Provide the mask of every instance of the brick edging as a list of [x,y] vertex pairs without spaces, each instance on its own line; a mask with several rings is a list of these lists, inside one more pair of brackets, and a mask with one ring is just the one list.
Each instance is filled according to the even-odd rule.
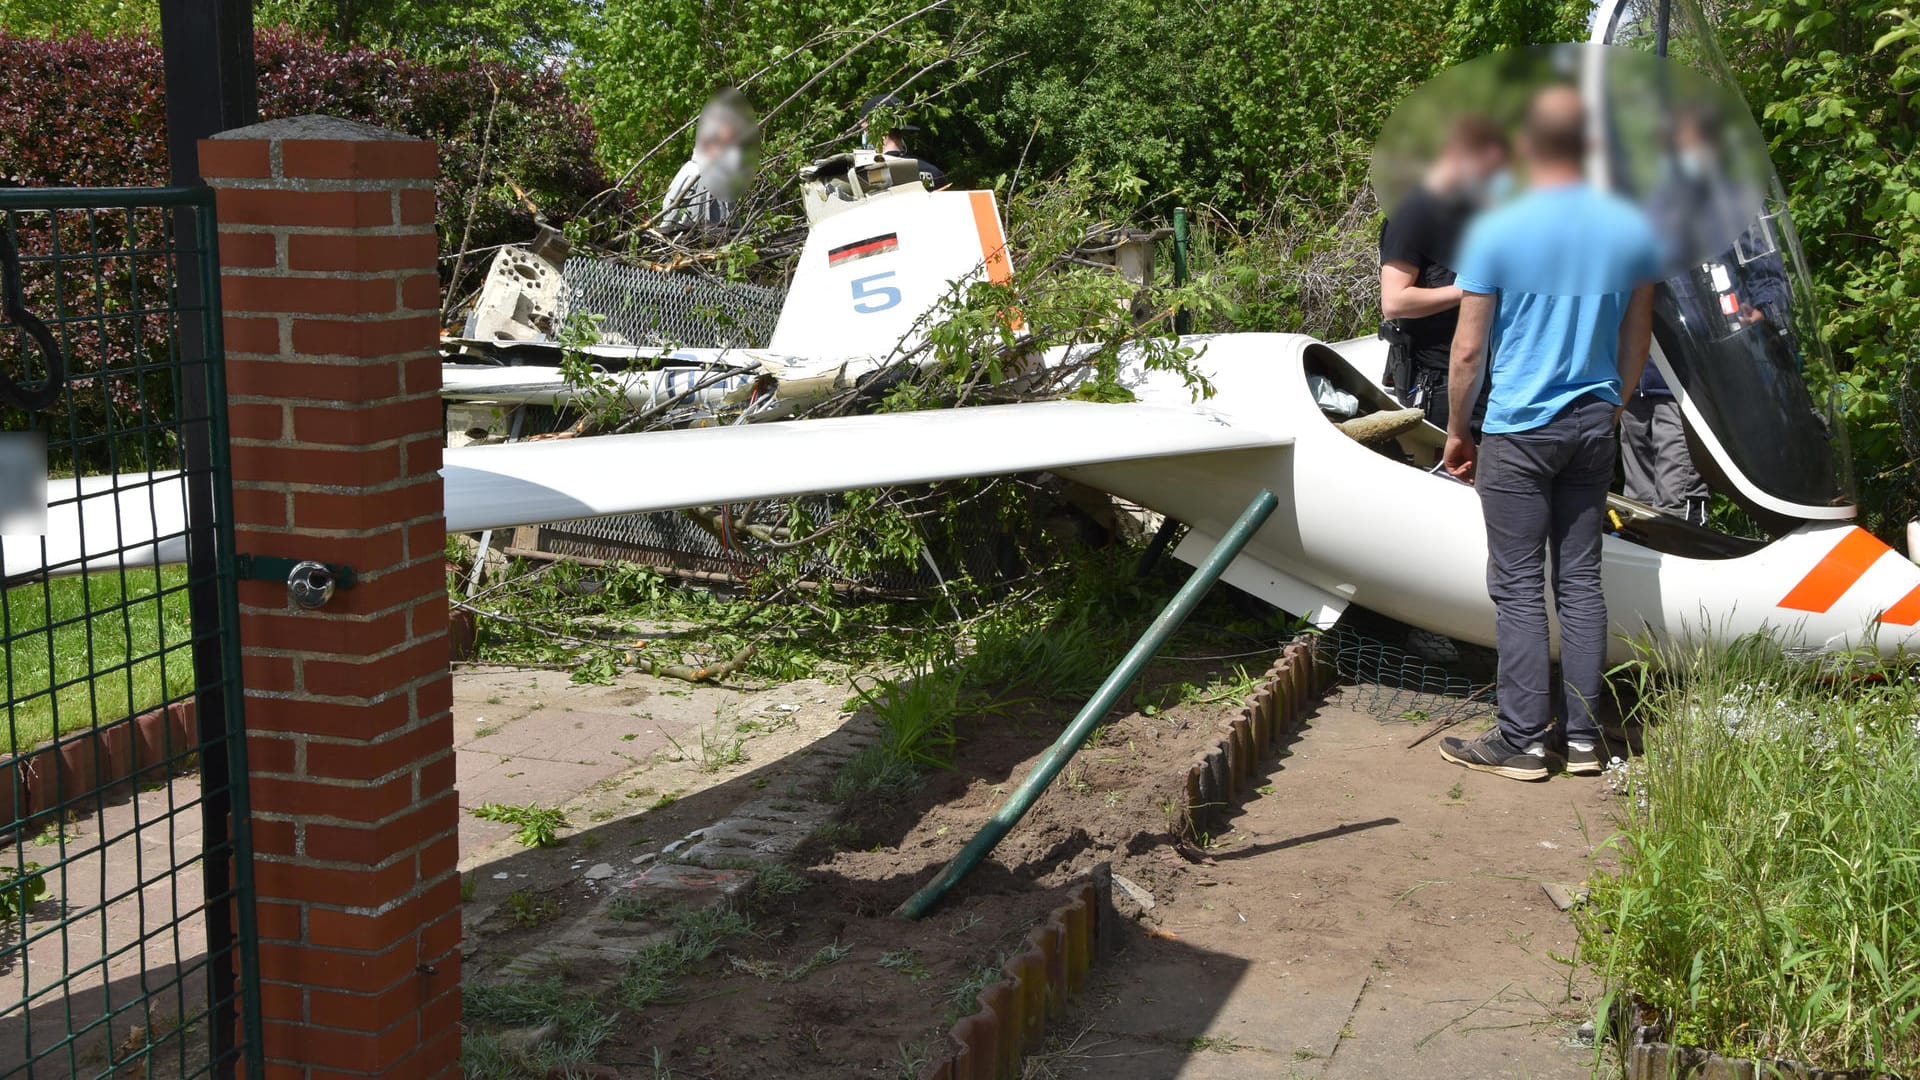
[[1757,1078],[1761,1080],[1892,1080],[1887,1074],[1875,1073],[1872,1069],[1826,1070],[1787,1060],[1758,1058],[1731,1058],[1693,1047],[1660,1042],[1649,1036],[1645,1027],[1635,1031],[1636,1041],[1628,1046],[1623,1069],[1628,1080],[1669,1080],[1674,1077],[1698,1077]]
[[1023,1056],[1039,1049],[1048,1022],[1060,1018],[1069,998],[1085,988],[1094,959],[1111,953],[1116,938],[1117,916],[1111,904],[1111,868],[1103,862],[1078,887],[1072,900],[1054,911],[1027,936],[1024,949],[1003,962],[1004,979],[980,992],[981,1010],[958,1021],[950,1031],[942,1057],[921,1072],[918,1080],[1007,1080],[1018,1075]]
[[1330,651],[1321,645],[1319,634],[1301,634],[1285,647],[1238,715],[1219,723],[1216,741],[1188,769],[1184,784],[1184,831],[1189,835],[1221,825],[1228,808],[1243,800],[1254,783],[1259,764],[1282,736],[1294,730],[1305,706],[1320,695],[1334,680]]
[[50,743],[0,760],[0,839],[23,823],[89,796],[131,793],[136,777],[152,773],[163,779],[172,777],[178,765],[200,749],[195,701],[190,698],[109,723],[60,736]]

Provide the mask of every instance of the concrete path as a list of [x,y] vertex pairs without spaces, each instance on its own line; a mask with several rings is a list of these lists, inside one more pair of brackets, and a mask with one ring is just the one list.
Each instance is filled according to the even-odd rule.
[[1343,706],[1336,693],[1271,770],[1271,791],[1250,801],[1186,893],[1157,903],[1158,931],[1133,934],[1115,963],[1106,964],[1044,1063],[1052,1075],[1095,1075],[1115,1080],[1422,1077],[1579,1078],[1589,1076],[1589,1051],[1570,1045],[1571,1030],[1589,1015],[1591,987],[1559,960],[1575,952],[1574,925],[1542,892],[1540,881],[1577,882],[1586,876],[1589,849],[1583,822],[1596,843],[1605,838],[1606,788],[1599,780],[1560,777],[1536,786],[1467,771],[1442,761],[1433,740],[1407,750],[1420,726],[1382,722]]

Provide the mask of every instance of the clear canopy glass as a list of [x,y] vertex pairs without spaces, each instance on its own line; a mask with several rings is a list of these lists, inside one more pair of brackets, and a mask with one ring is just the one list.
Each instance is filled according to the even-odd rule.
[[[1714,485],[1778,531],[1808,519],[1851,518],[1854,500],[1838,382],[1821,334],[1811,284],[1780,181],[1770,164],[1762,163],[1758,213],[1740,212],[1737,237],[1723,250],[1675,268],[1657,290],[1654,361],[1679,399],[1702,467]],[[1706,77],[1743,102],[1714,33],[1695,0],[1607,0],[1596,13],[1593,41],[1657,53]],[[1627,190],[1661,182],[1615,159],[1609,169],[1616,183]],[[1742,135],[1756,125],[1744,108],[1735,116],[1713,116],[1709,125]],[[1669,221],[1667,230],[1678,233],[1712,212],[1710,208]],[[1603,154],[1620,140],[1610,131],[1597,141]],[[1685,165],[1685,154],[1669,140],[1672,162]],[[1632,115],[1616,107],[1608,115]]]

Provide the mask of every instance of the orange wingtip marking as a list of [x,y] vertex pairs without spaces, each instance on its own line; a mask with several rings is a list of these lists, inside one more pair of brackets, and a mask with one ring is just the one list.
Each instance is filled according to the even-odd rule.
[[990,193],[978,191],[968,193],[989,281],[1002,284],[1011,278],[1011,268],[1005,237]]
[[1883,614],[1880,620],[1883,624],[1906,626],[1911,626],[1920,621],[1920,586],[1917,586]]
[[1779,603],[1779,607],[1818,613],[1825,613],[1861,578],[1872,565],[1891,550],[1871,534],[1857,527],[1850,530]]

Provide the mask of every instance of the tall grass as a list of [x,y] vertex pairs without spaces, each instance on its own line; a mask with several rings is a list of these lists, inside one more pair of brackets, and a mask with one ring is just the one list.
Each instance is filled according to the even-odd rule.
[[1920,743],[1920,683],[1899,670],[1837,681],[1755,642],[1669,660],[1659,683],[1642,688],[1649,728],[1644,756],[1609,775],[1620,798],[1617,871],[1597,875],[1581,929],[1582,953],[1604,978],[1616,1017],[1631,995],[1664,1014],[1672,1040],[1730,1054],[1792,1059],[1830,1068],[1870,1068],[1920,1076]]
[[56,734],[113,722],[189,692],[194,685],[185,569],[147,568],[60,578],[5,590],[4,654],[0,656],[0,686],[11,703],[0,731],[0,755],[42,744]]

